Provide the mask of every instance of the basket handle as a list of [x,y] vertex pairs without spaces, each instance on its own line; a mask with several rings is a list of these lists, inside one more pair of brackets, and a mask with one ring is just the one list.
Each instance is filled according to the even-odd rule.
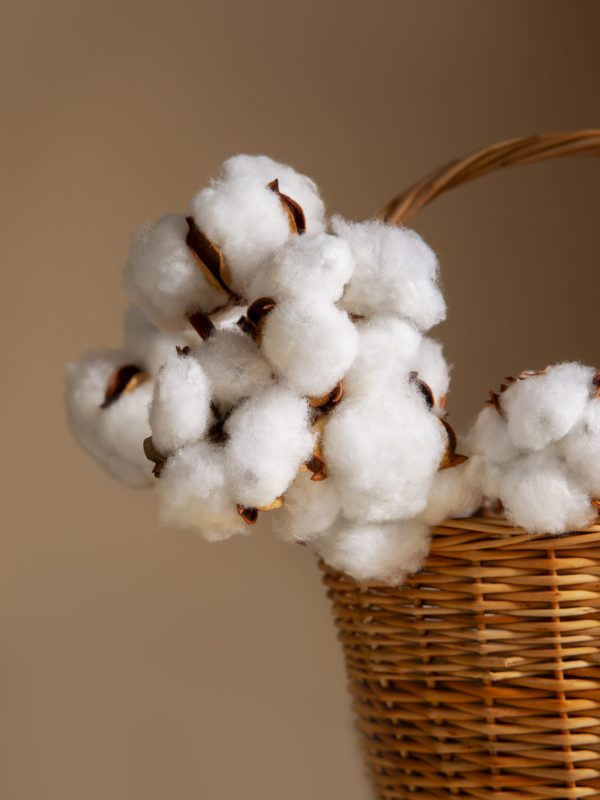
[[504,167],[529,164],[553,158],[568,156],[600,156],[600,129],[589,129],[566,133],[550,133],[514,139],[494,144],[478,150],[466,157],[445,164],[391,200],[378,215],[390,224],[400,224],[405,222],[418,211],[444,192],[454,187]]

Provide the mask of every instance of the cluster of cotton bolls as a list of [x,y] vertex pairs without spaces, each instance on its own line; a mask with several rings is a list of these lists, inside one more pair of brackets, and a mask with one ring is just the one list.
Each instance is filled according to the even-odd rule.
[[330,564],[358,578],[397,581],[418,567],[427,551],[430,525],[447,516],[471,514],[482,502],[469,463],[455,453],[455,437],[444,416],[450,374],[440,345],[426,333],[446,316],[435,254],[415,232],[376,221],[352,223],[336,217],[328,221],[317,187],[310,179],[266,157],[237,156],[225,162],[220,176],[192,198],[188,215],[172,214],[143,229],[133,243],[122,281],[132,305],[126,319],[124,350],[90,354],[67,372],[67,403],[71,428],[79,441],[110,473],[132,485],[156,484],[162,522],[200,531],[210,541],[249,531],[260,515],[285,539],[308,544]]
[[488,508],[504,512],[516,524],[533,533],[559,533],[585,527],[597,518],[597,500],[600,496],[600,372],[578,363],[562,363],[536,372],[524,372],[516,379],[506,379],[499,393],[490,392],[490,400],[477,419],[468,437],[468,449],[472,456],[469,462],[479,477]]

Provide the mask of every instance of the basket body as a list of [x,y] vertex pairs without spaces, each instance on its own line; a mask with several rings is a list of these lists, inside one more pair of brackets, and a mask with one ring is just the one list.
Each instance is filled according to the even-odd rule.
[[322,565],[333,606],[369,770],[378,798],[393,800],[408,798],[480,798],[484,800],[511,800],[600,798],[600,526],[558,537],[533,537],[501,520],[474,519],[450,521],[435,528],[431,552],[424,568],[398,589],[376,583],[360,584]]

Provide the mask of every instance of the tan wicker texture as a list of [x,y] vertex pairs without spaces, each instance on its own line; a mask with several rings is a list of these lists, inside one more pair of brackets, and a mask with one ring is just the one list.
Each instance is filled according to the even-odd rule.
[[[370,775],[380,800],[471,798],[483,800],[520,800],[600,798],[600,525],[561,536],[532,536],[500,519],[474,517],[467,520],[450,520],[434,529],[432,550],[424,568],[398,589],[373,582],[360,584],[322,564],[341,640]],[[390,202],[381,216],[399,224],[445,190],[499,168],[567,155],[600,155],[600,129],[569,134],[549,134],[499,144],[447,165]]]

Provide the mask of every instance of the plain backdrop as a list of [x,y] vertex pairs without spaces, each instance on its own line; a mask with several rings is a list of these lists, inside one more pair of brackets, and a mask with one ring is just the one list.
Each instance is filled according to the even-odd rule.
[[[599,125],[600,4],[591,0],[415,0],[255,2],[24,0],[2,4],[0,63],[2,126],[1,454],[0,659],[0,796],[5,800],[283,800],[365,800],[369,795],[354,734],[340,651],[316,563],[308,552],[258,536],[211,546],[189,534],[156,528],[153,495],[123,489],[104,476],[72,442],[65,427],[62,400],[64,363],[96,345],[118,345],[125,301],[119,278],[132,233],[140,223],[185,207],[193,194],[233,152],[263,152],[294,165],[317,179],[330,210],[358,219],[374,214],[390,197],[437,165],[493,141],[538,132]],[[447,195],[413,221],[439,254],[451,314],[438,333],[454,366],[451,418],[462,429],[501,378],[516,371],[576,357],[600,366],[598,342],[599,163],[572,159],[497,174]]]

